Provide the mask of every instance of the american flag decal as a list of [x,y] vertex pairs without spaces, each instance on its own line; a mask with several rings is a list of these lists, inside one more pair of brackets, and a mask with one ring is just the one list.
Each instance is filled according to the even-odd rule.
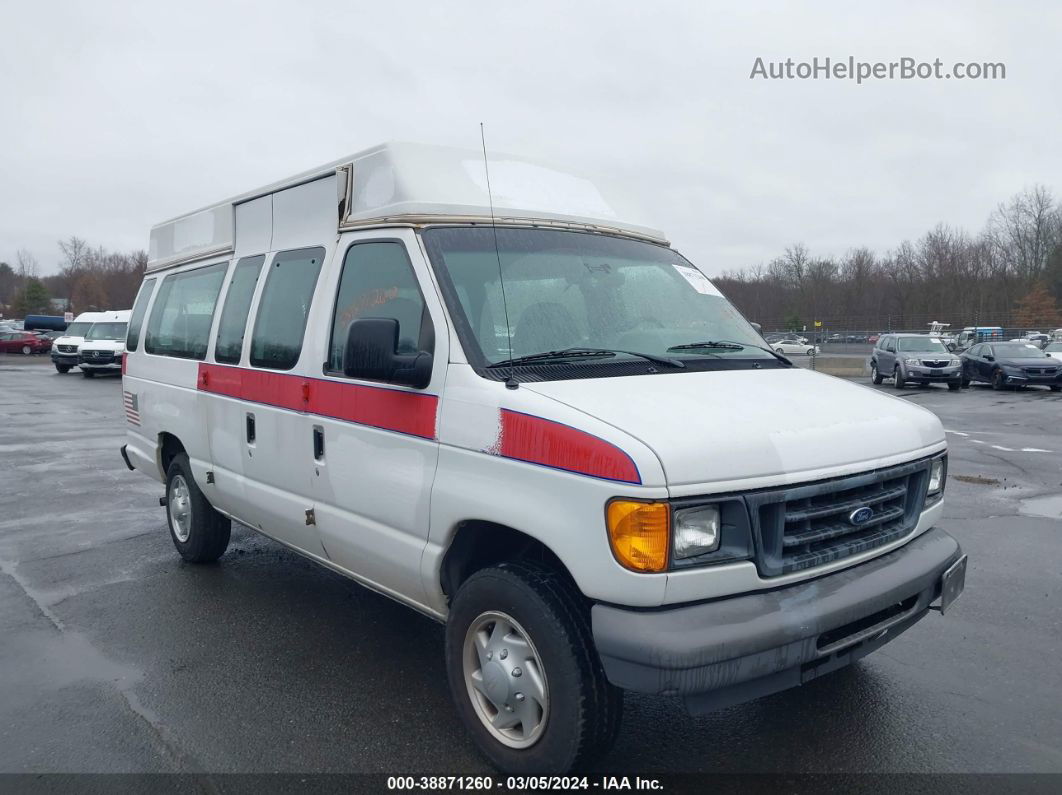
[[139,411],[138,396],[134,393],[123,391],[123,399],[126,418],[129,423],[137,426],[141,425]]

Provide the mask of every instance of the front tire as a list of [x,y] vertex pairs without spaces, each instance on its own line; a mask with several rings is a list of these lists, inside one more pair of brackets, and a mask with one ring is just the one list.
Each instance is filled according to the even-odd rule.
[[58,373],[63,374],[68,373],[71,368],[71,365],[66,365],[56,364],[55,367]]
[[524,562],[513,562],[477,571],[461,586],[453,600],[446,630],[446,656],[448,680],[458,713],[480,752],[496,767],[510,774],[563,774],[609,749],[618,733],[623,693],[608,682],[594,647],[587,607],[573,586],[554,570]]
[[878,370],[876,362],[871,362],[871,372],[872,380],[873,384],[878,385],[882,384],[884,378]]
[[94,370],[82,368],[81,372],[84,378],[93,378],[95,374]]
[[957,391],[961,388],[961,384],[958,382],[949,382],[947,386],[948,386],[949,391]]
[[893,373],[895,388],[899,390],[902,389],[906,386],[906,381],[899,366],[896,366]]
[[187,455],[182,452],[174,457],[167,470],[166,507],[167,522],[173,543],[183,559],[192,563],[206,563],[216,561],[225,551],[230,540],[231,522],[215,510],[199,489],[192,475]]
[[992,377],[992,388],[1000,392],[1006,388],[1005,377],[1001,370],[996,370]]
[[32,355],[33,351],[32,347],[28,345],[23,345],[20,352],[24,355]]

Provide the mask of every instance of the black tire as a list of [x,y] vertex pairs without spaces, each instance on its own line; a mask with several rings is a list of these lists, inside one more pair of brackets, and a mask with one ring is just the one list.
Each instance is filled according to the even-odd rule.
[[68,365],[55,364],[55,368],[59,374],[64,374],[68,373],[72,366]]
[[[173,543],[183,559],[192,563],[207,563],[216,561],[226,550],[230,540],[231,521],[215,510],[195,483],[186,453],[178,453],[171,462],[167,470],[166,501],[167,523]],[[189,522],[187,539],[182,540],[175,529],[176,523],[172,514],[173,493],[179,477],[184,484],[188,494]]]
[[[563,774],[608,751],[619,732],[623,701],[623,692],[608,682],[595,649],[590,626],[588,605],[564,576],[548,568],[525,562],[510,562],[475,572],[459,589],[452,603],[446,630],[446,656],[448,681],[458,714],[480,752],[497,768],[509,774]],[[465,635],[476,620],[489,610],[505,613],[521,625],[537,651],[547,683],[549,708],[544,729],[533,745],[519,749],[506,746],[489,732],[475,709],[464,678]]]
[[32,355],[33,351],[32,347],[28,345],[23,345],[20,352],[24,355]]
[[82,368],[81,372],[84,378],[90,378],[94,377],[95,373],[93,370]]
[[1006,385],[1004,380],[1004,376],[1001,370],[996,370],[993,374],[991,383],[994,390],[1000,391],[1005,389]]
[[1062,391],[1062,386],[1058,385],[1050,385],[1049,388],[1051,392],[1058,392]]
[[897,365],[894,369],[894,384],[896,389],[903,389],[906,385],[906,381],[901,374],[900,368]]
[[961,384],[958,382],[949,382],[947,386],[948,386],[949,391],[957,391],[961,388]]
[[960,380],[960,384],[961,388],[969,388],[970,384],[971,384],[970,380],[964,377]]
[[876,362],[872,361],[871,364],[871,369],[872,381],[874,385],[879,385],[883,382],[884,378],[878,370]]

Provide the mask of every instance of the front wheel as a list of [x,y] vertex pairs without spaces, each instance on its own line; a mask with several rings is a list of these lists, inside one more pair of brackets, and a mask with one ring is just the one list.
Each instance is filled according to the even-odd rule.
[[1062,386],[1058,385],[1050,385],[1050,388],[1049,386],[1051,392],[1058,392],[1062,391]]
[[480,752],[496,767],[511,774],[562,774],[608,750],[618,732],[623,693],[608,682],[594,647],[586,604],[567,579],[550,569],[522,562],[513,562],[477,571],[461,586],[453,600],[446,630],[446,656],[448,680],[458,713]]
[[971,382],[967,377],[963,377],[960,382],[961,388],[969,388]]
[[993,375],[992,380],[992,387],[996,390],[1004,390],[1006,387],[1005,377],[1001,370],[997,370]]
[[58,373],[63,374],[68,373],[72,366],[68,365],[55,364],[55,367]]
[[20,352],[24,355],[32,355],[33,351],[32,347],[28,345],[23,345]]
[[949,382],[948,387],[949,391],[957,391],[960,389],[961,385],[959,382]]
[[82,368],[81,372],[84,378],[90,378],[94,377],[95,373],[93,370],[89,369]]
[[203,563],[216,561],[225,551],[230,540],[231,522],[215,510],[198,487],[192,475],[187,455],[180,452],[171,462],[167,470],[166,507],[167,520],[172,540],[180,555],[188,562]]
[[872,381],[875,385],[879,385],[883,382],[884,378],[878,370],[876,362],[871,362],[871,371]]
[[900,368],[896,366],[893,373],[895,388],[898,389],[903,389],[906,385],[906,381]]

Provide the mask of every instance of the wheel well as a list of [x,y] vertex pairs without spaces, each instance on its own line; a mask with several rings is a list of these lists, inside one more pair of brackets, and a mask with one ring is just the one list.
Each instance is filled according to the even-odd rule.
[[159,435],[158,445],[159,453],[159,461],[162,474],[164,478],[171,462],[178,454],[186,452],[184,446],[177,437],[171,434],[164,432]]
[[507,561],[522,560],[531,560],[547,565],[564,576],[574,585],[574,580],[560,559],[542,542],[522,532],[501,524],[478,520],[468,520],[460,523],[442,561],[440,576],[443,592],[451,599],[463,582],[478,570]]

